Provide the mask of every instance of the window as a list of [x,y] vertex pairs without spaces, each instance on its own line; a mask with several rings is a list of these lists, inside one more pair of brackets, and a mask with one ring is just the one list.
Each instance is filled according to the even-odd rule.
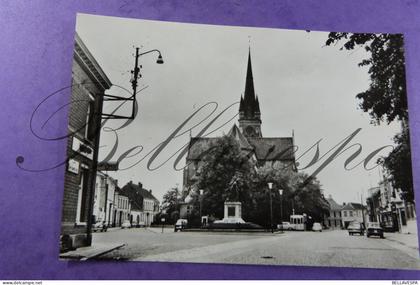
[[346,217],[347,217],[347,211],[343,211],[343,216]]
[[352,217],[353,215],[353,211],[349,211],[349,216]]
[[88,184],[88,170],[84,168],[82,168],[80,173],[81,177],[78,192],[77,210],[76,215],[76,223],[86,223],[87,221],[87,211],[86,207],[87,203],[87,196],[88,190],[87,192]]
[[89,101],[86,119],[85,133],[85,137],[89,140],[93,140],[95,137],[95,120],[96,122],[95,115],[95,103],[94,99],[95,99],[90,93],[89,96]]

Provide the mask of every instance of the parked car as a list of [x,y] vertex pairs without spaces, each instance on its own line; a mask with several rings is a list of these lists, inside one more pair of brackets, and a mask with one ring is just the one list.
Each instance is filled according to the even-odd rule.
[[349,235],[352,235],[356,234],[356,233],[360,235],[364,235],[364,229],[365,231],[363,224],[358,222],[351,222],[347,228]]
[[322,227],[320,223],[314,223],[312,227],[312,231],[317,231],[322,232]]
[[281,230],[293,230],[293,228],[292,224],[289,223],[291,222],[282,222],[282,223],[277,225],[277,228]]
[[129,228],[131,228],[131,224],[129,220],[125,220],[121,226],[122,229]]
[[366,234],[368,238],[371,236],[379,236],[380,238],[384,238],[384,231],[380,225],[376,222],[372,222],[367,224]]
[[98,231],[102,232],[106,232],[107,230],[107,226],[105,222],[106,221],[99,221],[94,224],[93,223],[92,229],[94,232]]
[[176,223],[175,224],[174,228],[174,232],[181,231],[186,228],[187,228],[188,224],[188,220],[186,219],[178,219]]

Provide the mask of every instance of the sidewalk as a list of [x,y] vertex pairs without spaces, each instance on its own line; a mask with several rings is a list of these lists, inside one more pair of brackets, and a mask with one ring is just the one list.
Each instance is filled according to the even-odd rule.
[[126,244],[120,243],[102,243],[96,242],[94,241],[92,246],[84,247],[77,248],[76,250],[70,251],[63,253],[60,254],[60,258],[63,259],[71,259],[86,260],[94,258],[107,253],[111,251],[115,250],[124,246]]
[[395,232],[397,233],[385,233],[386,240],[387,239],[396,242],[400,244],[408,247],[412,249],[419,250],[419,245],[416,220],[412,221],[407,221],[407,226],[403,226],[402,233]]

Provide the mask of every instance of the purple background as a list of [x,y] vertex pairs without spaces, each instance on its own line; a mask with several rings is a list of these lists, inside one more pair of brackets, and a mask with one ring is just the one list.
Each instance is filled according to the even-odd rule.
[[[32,111],[43,98],[70,83],[75,20],[77,12],[157,20],[213,24],[335,31],[404,33],[406,41],[407,70],[414,173],[420,173],[420,113],[416,110],[420,105],[420,1],[359,0],[223,1],[156,1],[114,0],[44,1],[2,0],[0,4],[0,91],[1,96],[0,127],[0,225],[0,279],[212,279],[420,279],[420,271],[278,266],[262,266],[119,262],[64,262],[58,260],[60,221],[64,172],[63,167],[47,172],[33,173],[19,170],[14,162],[19,154],[25,157],[24,166],[30,168],[43,168],[63,160],[65,153],[65,141],[42,141],[33,136],[29,128],[29,122]],[[66,131],[67,115],[65,110],[57,116],[43,133],[53,136]],[[69,98],[66,93],[58,97],[52,104],[65,104]],[[414,179],[419,198],[420,178],[418,174]]]

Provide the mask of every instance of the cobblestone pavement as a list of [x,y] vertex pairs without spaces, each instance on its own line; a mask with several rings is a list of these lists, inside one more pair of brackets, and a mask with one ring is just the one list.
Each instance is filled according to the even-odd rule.
[[282,234],[260,233],[219,233],[197,232],[182,232],[174,233],[172,229],[165,229],[163,234],[159,228],[148,228],[146,229],[135,229],[121,230],[105,233],[98,233],[94,235],[94,241],[102,242],[121,241],[127,244],[125,247],[102,256],[101,259],[115,259],[145,261],[183,262],[251,264],[294,265],[351,267],[420,269],[420,261],[418,251],[413,248],[391,240],[375,238],[368,238],[364,236],[349,236],[347,232],[341,230],[318,232],[286,232]]

